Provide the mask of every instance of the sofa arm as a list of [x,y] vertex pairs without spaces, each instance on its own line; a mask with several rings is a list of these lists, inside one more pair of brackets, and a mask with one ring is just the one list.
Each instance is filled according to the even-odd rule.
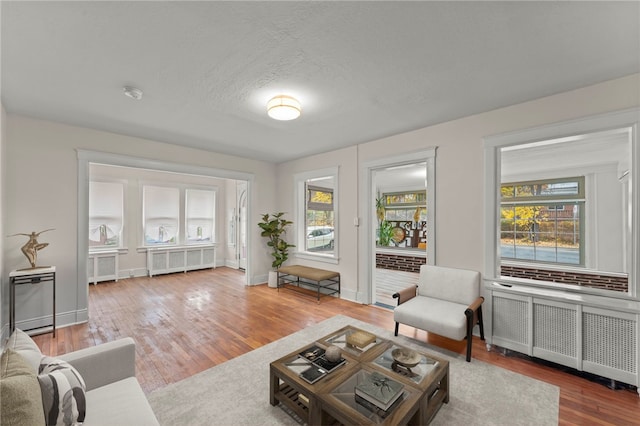
[[83,349],[59,356],[59,358],[67,362],[77,369],[83,378],[87,387],[87,391],[130,377],[135,377],[135,343],[132,338],[128,337],[114,341]]
[[414,285],[401,290],[393,294],[392,297],[398,299],[398,306],[403,303],[404,303],[413,298],[417,295],[417,286]]

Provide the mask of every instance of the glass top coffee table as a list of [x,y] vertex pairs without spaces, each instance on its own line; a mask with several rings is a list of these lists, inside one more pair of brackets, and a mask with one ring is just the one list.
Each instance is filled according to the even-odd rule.
[[[282,403],[309,425],[340,423],[345,424],[380,424],[387,425],[410,424],[428,424],[436,414],[441,405],[449,401],[449,364],[446,360],[418,352],[420,360],[409,369],[396,365],[391,354],[394,349],[407,349],[390,340],[386,340],[352,326],[347,326],[316,341],[311,342],[290,354],[270,363],[270,403],[275,406]],[[354,388],[372,373],[403,384],[402,395],[385,411],[356,397]],[[311,362],[299,355],[318,349],[325,349],[331,345],[339,346],[345,362],[313,383],[307,381],[300,377],[301,372],[312,366]]]

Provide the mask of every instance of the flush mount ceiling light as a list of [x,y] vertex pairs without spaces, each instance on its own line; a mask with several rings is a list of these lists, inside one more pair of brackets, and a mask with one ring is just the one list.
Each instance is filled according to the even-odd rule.
[[141,100],[143,95],[143,92],[139,89],[134,87],[128,86],[124,86],[123,89],[125,96],[126,96],[135,100]]
[[284,95],[279,95],[272,98],[267,104],[267,110],[269,117],[278,120],[292,120],[298,118],[301,114],[301,105],[299,101],[292,97]]

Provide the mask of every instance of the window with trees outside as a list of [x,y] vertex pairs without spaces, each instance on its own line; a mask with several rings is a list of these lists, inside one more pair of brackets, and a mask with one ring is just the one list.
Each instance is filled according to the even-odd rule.
[[336,227],[337,207],[337,168],[332,168],[299,174],[295,176],[296,192],[296,211],[294,223],[296,234],[295,244],[298,256],[325,260],[337,258],[337,231]]
[[124,208],[124,184],[115,182],[105,182],[93,181],[89,183],[89,247],[93,249],[98,248],[118,248],[122,246],[122,240]]
[[306,192],[307,196],[306,209],[306,251],[312,251],[331,252],[334,247],[334,217],[333,188],[316,186],[308,182]]
[[520,261],[529,261],[576,265],[584,266],[584,230],[585,181],[584,177],[507,183],[501,184],[500,235],[500,250],[502,259],[516,259]]

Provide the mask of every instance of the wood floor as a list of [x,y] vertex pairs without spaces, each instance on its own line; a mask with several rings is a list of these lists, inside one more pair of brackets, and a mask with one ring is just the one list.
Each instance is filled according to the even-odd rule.
[[[90,318],[88,323],[59,329],[54,339],[51,333],[33,337],[44,353],[53,356],[127,336],[133,337],[137,344],[137,377],[147,393],[219,364],[335,315],[342,314],[391,330],[394,324],[391,311],[378,307],[362,305],[330,297],[324,297],[318,305],[313,298],[291,291],[271,289],[265,285],[245,287],[243,273],[227,268],[144,278],[136,278],[90,286],[89,306]],[[560,394],[559,424],[608,425],[640,425],[640,399],[633,389],[611,390],[602,384],[517,356],[506,356],[497,350],[487,351],[483,342],[474,338],[473,360],[481,360],[559,386]],[[402,325],[399,333],[463,354],[466,343],[453,341]],[[527,389],[522,389],[524,399]]]

